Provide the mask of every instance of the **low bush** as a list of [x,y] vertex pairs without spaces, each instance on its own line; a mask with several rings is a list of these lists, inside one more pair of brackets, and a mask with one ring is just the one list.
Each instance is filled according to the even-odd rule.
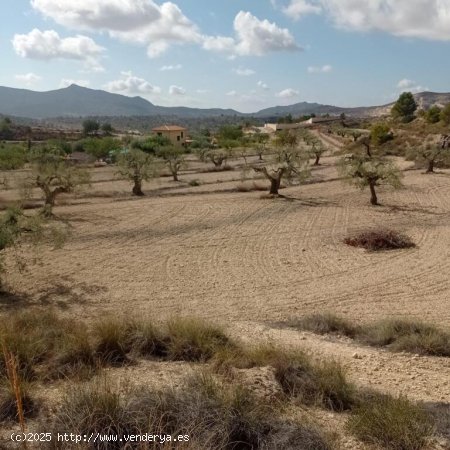
[[206,361],[210,359],[219,351],[228,347],[235,347],[232,342],[218,326],[208,324],[198,319],[183,318],[179,319],[172,319],[167,323],[168,347],[168,359],[173,360],[196,361]]
[[361,329],[359,339],[363,342],[369,345],[383,347],[387,347],[394,351],[403,351],[425,355],[450,357],[450,334],[440,330],[434,326],[420,322],[396,319],[389,319],[376,322]]
[[200,181],[195,179],[194,180],[190,180],[188,184],[189,184],[189,186],[193,187],[197,187],[201,185]]
[[334,362],[317,363],[312,361],[310,357],[301,351],[288,351],[269,345],[265,345],[254,348],[231,350],[216,354],[215,363],[216,370],[227,371],[232,367],[244,369],[253,367],[272,366],[275,370],[275,376],[286,395],[308,405],[318,405],[334,411],[342,411],[350,409],[356,400],[357,395],[352,384],[347,381],[344,369],[338,364]]
[[[208,374],[199,374],[188,378],[178,389],[153,390],[147,387],[136,387],[132,389],[113,389],[107,381],[72,388],[64,400],[60,409],[56,414],[51,428],[54,433],[69,429],[80,435],[113,434],[119,435],[149,433],[167,435],[186,435],[190,437],[189,442],[181,443],[169,443],[163,448],[172,449],[178,448],[193,449],[203,448],[232,449],[264,449],[275,448],[279,438],[295,444],[295,448],[307,450],[325,450],[330,449],[327,439],[315,426],[306,423],[302,424],[282,418],[279,405],[268,404],[241,386],[235,386],[222,382]],[[129,443],[127,448],[145,449],[160,448],[160,444],[150,443]],[[55,439],[48,447],[69,449],[78,447],[69,443],[58,443]],[[102,443],[102,450],[124,448],[116,443]]]
[[402,397],[396,398],[386,395],[376,394],[367,398],[354,410],[347,423],[348,430],[363,441],[391,450],[419,450],[425,447],[433,431],[432,421],[426,412],[419,406]]
[[376,230],[371,230],[362,232],[348,237],[344,239],[345,243],[350,246],[363,248],[372,251],[392,250],[410,248],[415,247],[415,245],[411,239],[407,236],[394,230],[382,229],[378,229]]
[[324,335],[327,334],[337,334],[349,337],[354,337],[357,332],[357,327],[353,326],[349,321],[330,313],[318,313],[310,315],[301,318],[288,321],[286,325],[293,328],[312,332],[312,333]]

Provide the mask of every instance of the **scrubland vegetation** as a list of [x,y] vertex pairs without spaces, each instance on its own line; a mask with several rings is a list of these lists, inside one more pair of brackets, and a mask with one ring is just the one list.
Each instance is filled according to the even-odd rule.
[[[151,433],[191,436],[188,442],[167,444],[162,448],[211,449],[336,449],[340,448],[410,450],[434,448],[450,437],[429,403],[449,402],[445,389],[445,365],[450,354],[447,299],[448,180],[450,163],[449,107],[419,111],[412,95],[404,93],[388,118],[365,120],[341,118],[333,123],[269,133],[263,128],[229,125],[193,134],[187,146],[176,146],[161,136],[132,137],[122,135],[109,124],[86,119],[80,140],[5,142],[0,145],[1,216],[0,221],[0,345],[0,429],[119,435]],[[432,374],[437,393],[414,381],[417,358],[442,372]],[[53,442],[42,448],[155,448],[159,445],[70,444]],[[407,373],[405,392],[390,377],[394,372]],[[4,140],[12,137],[12,121],[3,121],[0,128]],[[283,123],[305,122],[306,117],[280,119]],[[368,199],[350,186],[371,192]],[[359,365],[361,351],[370,355]],[[373,366],[373,361],[384,361],[386,367]]]

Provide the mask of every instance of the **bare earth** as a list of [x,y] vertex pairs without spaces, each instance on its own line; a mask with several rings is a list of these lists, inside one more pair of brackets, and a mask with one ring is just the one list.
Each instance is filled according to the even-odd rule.
[[[323,159],[323,165],[314,171],[313,183],[282,190],[287,199],[261,199],[261,192],[236,193],[241,171],[217,173],[184,173],[179,184],[164,178],[146,184],[148,196],[139,200],[129,197],[129,183],[114,180],[109,168],[97,169],[92,190],[67,199],[54,210],[58,216],[69,220],[73,228],[71,237],[63,249],[46,249],[41,264],[31,266],[27,274],[9,273],[8,282],[17,289],[19,298],[0,303],[0,311],[31,305],[50,305],[73,318],[91,320],[108,314],[145,316],[160,319],[174,315],[200,316],[224,324],[232,334],[253,342],[262,339],[306,348],[319,357],[335,358],[348,367],[351,378],[359,384],[429,402],[450,402],[450,362],[448,358],[417,357],[361,347],[346,339],[325,338],[276,327],[273,323],[314,312],[333,312],[360,323],[391,316],[425,320],[443,327],[450,327],[450,170],[427,177],[419,171],[405,170],[404,190],[379,189],[382,206],[375,208],[368,205],[368,192],[361,192],[338,181],[332,157]],[[349,232],[379,225],[395,228],[411,236],[417,245],[415,249],[374,254],[348,247],[342,241]],[[185,181],[199,179],[203,185],[191,188]],[[403,169],[411,164],[402,162]]]

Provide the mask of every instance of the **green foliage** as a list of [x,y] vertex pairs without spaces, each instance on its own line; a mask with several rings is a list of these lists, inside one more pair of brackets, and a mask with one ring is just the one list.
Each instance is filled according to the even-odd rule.
[[428,123],[432,124],[437,123],[441,120],[441,110],[437,105],[433,106],[427,111],[425,116]]
[[275,150],[270,160],[253,167],[256,172],[261,173],[271,182],[270,190],[269,194],[277,197],[283,177],[290,182],[294,180],[301,182],[307,179],[310,175],[309,166],[309,153],[299,146],[298,140],[298,136],[294,133],[287,131],[283,131],[277,135],[275,142]]
[[15,170],[23,168],[26,162],[26,152],[23,146],[19,145],[10,145],[2,143],[0,146],[0,170]]
[[450,125],[450,104],[447,104],[442,110],[440,114],[440,120],[446,125]]
[[146,153],[154,155],[160,150],[165,147],[172,145],[170,139],[164,136],[153,135],[143,139],[133,140],[131,143],[131,147],[134,149],[140,150]]
[[85,151],[96,158],[99,159],[105,158],[111,154],[111,152],[115,152],[119,151],[122,147],[122,143],[117,139],[110,137],[105,137],[101,138],[88,138],[83,141],[82,145]]
[[412,93],[410,92],[403,92],[393,107],[391,111],[393,117],[402,121],[406,123],[411,122],[414,118],[414,114],[417,109],[417,104]]
[[148,181],[156,175],[158,167],[153,156],[138,149],[132,149],[124,153],[120,154],[117,161],[118,165],[118,174],[134,183],[132,193],[137,196],[143,196],[142,185],[143,181]]
[[70,143],[62,139],[50,139],[45,143],[45,147],[59,153],[63,155],[65,154],[66,155],[72,153],[72,147]]
[[390,141],[394,138],[389,126],[385,123],[377,123],[372,126],[370,133],[370,139],[372,144],[376,146],[382,145]]
[[101,125],[101,130],[107,135],[109,135],[113,133],[114,131],[114,129],[110,123],[106,122]]
[[410,148],[407,157],[414,160],[419,164],[427,166],[427,173],[434,173],[434,168],[438,165],[446,165],[450,164],[450,141],[445,135],[440,137],[435,135],[431,135],[426,138],[422,144]]
[[315,159],[314,165],[319,165],[321,156],[328,150],[324,145],[320,139],[307,130],[303,130],[301,134],[303,140],[309,147],[308,152],[311,158]]
[[96,120],[92,119],[85,119],[82,124],[83,130],[83,134],[86,136],[93,134],[95,134],[99,131],[100,127],[100,123]]
[[161,147],[157,152],[157,156],[161,158],[165,163],[169,169],[173,177],[174,181],[178,181],[178,174],[181,169],[186,166],[184,151],[183,149],[178,147],[172,146]]
[[240,140],[243,136],[243,134],[242,127],[238,126],[229,125],[225,125],[220,128],[218,132],[218,137],[219,141],[236,141]]
[[425,448],[429,437],[432,435],[433,429],[432,421],[426,412],[419,406],[414,404],[404,397],[395,398],[388,395],[373,394],[367,397],[353,413],[347,422],[347,426],[350,432],[360,439],[371,444],[377,445],[389,450],[419,450]]
[[374,206],[378,204],[375,192],[375,187],[384,184],[389,185],[397,189],[402,186],[401,180],[402,174],[398,168],[390,161],[381,157],[374,157],[363,154],[356,154],[349,156],[344,156],[339,162],[338,168],[341,175],[350,183],[363,190],[368,186],[371,190],[372,195],[371,202]]
[[0,140],[9,140],[13,138],[14,136],[14,132],[12,128],[12,124],[11,120],[7,117],[0,120]]
[[45,214],[51,215],[57,196],[63,193],[70,193],[80,186],[89,183],[90,177],[87,171],[72,165],[67,162],[63,153],[54,149],[43,148],[33,154],[32,161],[32,178],[27,184],[37,187],[41,189],[44,195],[45,205],[44,210]]

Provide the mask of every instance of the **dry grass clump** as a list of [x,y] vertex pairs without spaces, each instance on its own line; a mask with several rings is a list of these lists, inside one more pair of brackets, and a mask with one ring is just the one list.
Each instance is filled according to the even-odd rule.
[[385,347],[393,351],[399,352],[403,351],[423,355],[446,357],[450,357],[450,333],[439,329],[433,325],[421,322],[398,319],[387,319],[363,326],[354,326],[344,319],[327,313],[323,314],[318,313],[302,318],[289,321],[285,323],[286,326],[319,334],[337,334],[347,336],[367,345],[378,347]]
[[359,339],[363,342],[372,346],[387,347],[394,351],[403,351],[425,355],[450,357],[450,334],[440,330],[434,326],[420,322],[396,319],[386,319],[367,326],[361,329]]
[[300,318],[288,321],[286,325],[293,328],[301,330],[309,331],[313,333],[322,335],[329,334],[337,334],[342,336],[353,337],[357,334],[357,328],[347,320],[330,313],[316,313]]
[[97,356],[106,364],[122,364],[129,361],[129,354],[136,354],[140,356],[160,358],[173,361],[199,361],[204,362],[210,359],[221,349],[234,345],[231,341],[219,327],[198,319],[188,318],[177,318],[168,321],[165,325],[159,326],[147,321],[122,321],[115,319],[107,319],[94,325],[94,334],[96,338],[95,350]]
[[394,230],[384,229],[372,230],[364,231],[355,235],[349,236],[343,240],[347,245],[366,249],[370,251],[379,251],[388,250],[403,249],[415,247],[414,242],[407,236]]
[[404,397],[395,398],[388,395],[375,394],[368,397],[354,410],[347,423],[348,430],[361,440],[391,450],[419,450],[425,447],[429,438],[433,432],[432,420],[424,410]]
[[232,342],[218,326],[207,324],[199,319],[172,319],[167,324],[167,347],[168,359],[173,360],[196,361],[206,361],[212,358],[216,353],[225,348],[234,347]]
[[216,355],[215,365],[218,370],[228,370],[232,367],[244,369],[254,367],[272,366],[275,370],[275,376],[287,396],[307,405],[318,405],[334,411],[342,411],[350,409],[356,400],[356,392],[352,384],[347,381],[344,369],[335,362],[313,362],[309,356],[300,351],[286,350],[269,345],[263,345],[258,347],[225,351]]
[[[85,354],[90,352],[87,342],[87,330],[80,324],[76,324],[71,321],[60,318],[52,312],[35,310],[11,314],[5,318],[0,326],[0,338],[16,360],[20,377],[25,380],[31,380],[40,376],[44,377],[75,374],[79,368],[84,370],[85,366],[89,366],[89,370],[94,370],[94,359]],[[0,375],[6,375],[5,360],[3,353],[0,357]]]
[[[208,374],[198,374],[187,379],[183,385],[176,389],[167,389],[158,391],[145,387],[118,390],[106,382],[73,387],[64,400],[60,409],[55,415],[51,429],[55,433],[70,429],[74,433],[82,435],[115,434],[121,437],[127,434],[143,434],[147,433],[178,436],[189,436],[189,441],[184,443],[169,443],[162,448],[173,449],[178,448],[193,449],[203,448],[232,449],[267,449],[278,448],[279,439],[296,444],[294,448],[308,450],[327,450],[331,447],[322,433],[314,426],[283,419],[278,405],[268,404],[245,388],[224,383]],[[159,443],[135,443],[126,448],[142,449],[161,448]],[[55,439],[49,448],[81,448],[69,443],[58,443]],[[106,450],[124,447],[112,442],[97,447]]]
[[23,419],[31,418],[35,416],[39,409],[38,403],[35,401],[29,393],[29,389],[24,383],[20,382],[20,398],[17,397],[17,393],[8,382],[4,382],[0,387],[0,423],[3,422],[10,421],[19,422],[20,418],[19,410],[17,402],[20,401],[20,410],[23,415]]

